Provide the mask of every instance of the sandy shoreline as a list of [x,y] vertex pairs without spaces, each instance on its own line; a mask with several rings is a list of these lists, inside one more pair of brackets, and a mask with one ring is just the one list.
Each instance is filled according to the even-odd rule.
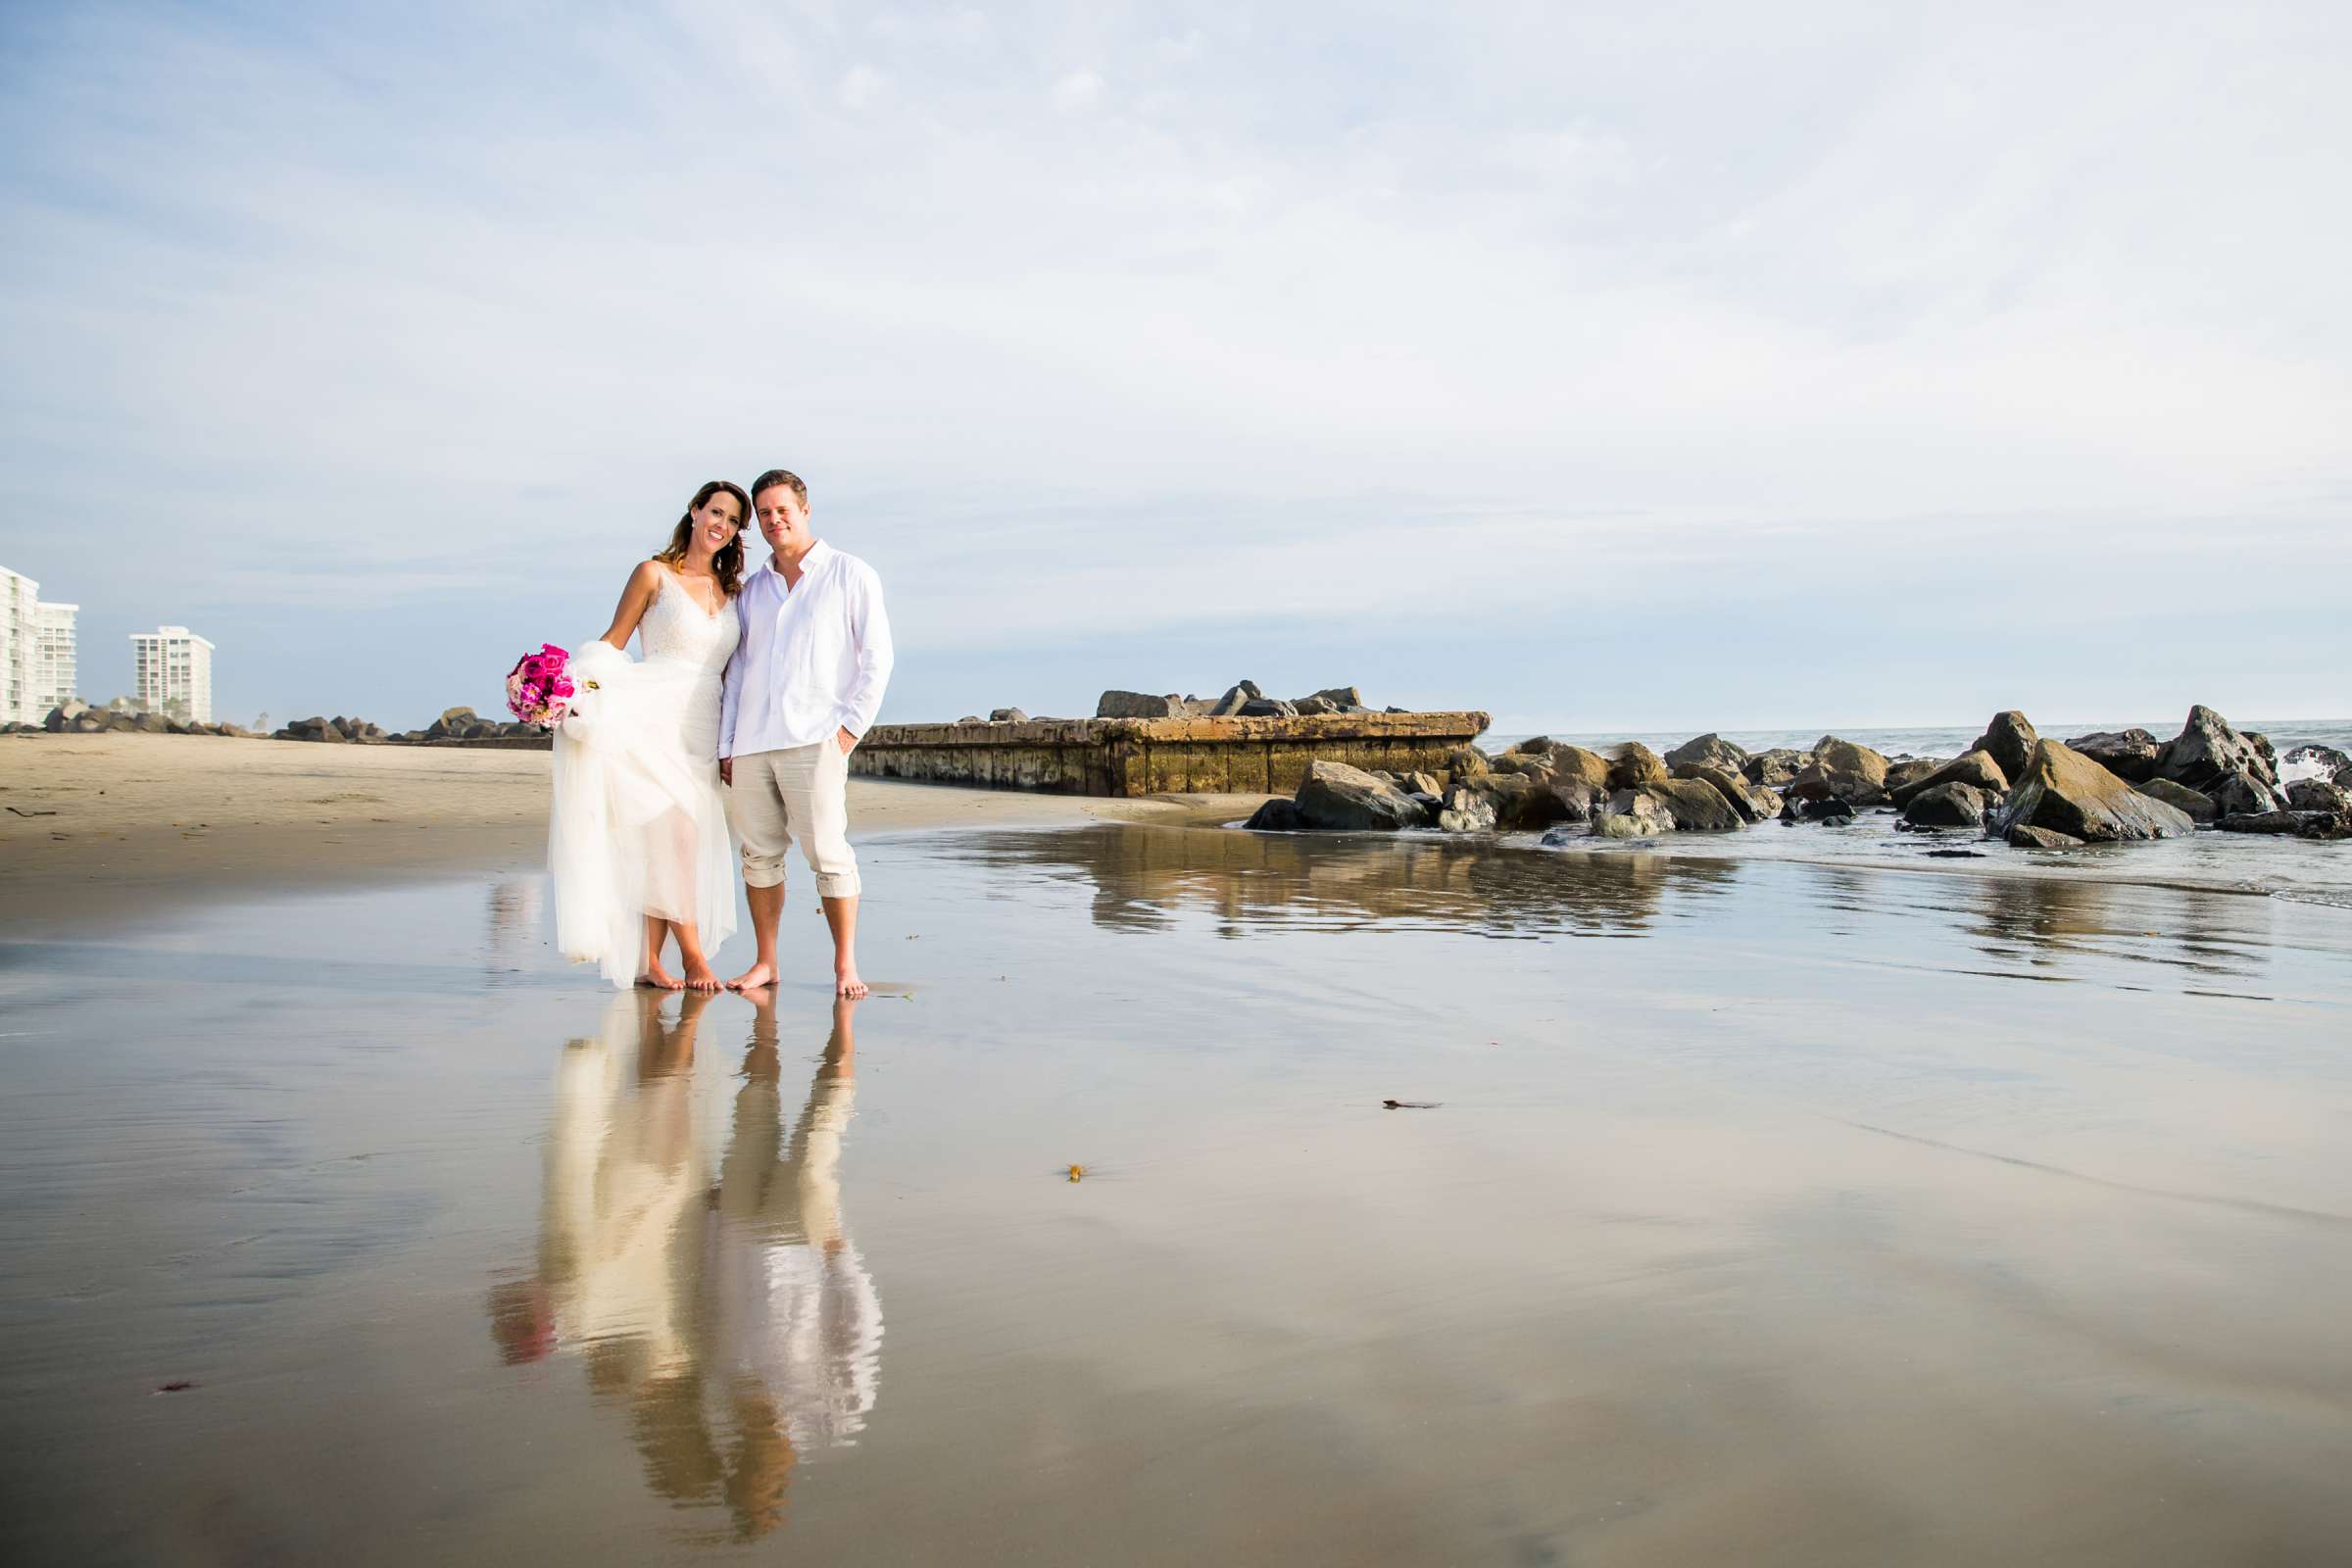
[[[350,878],[398,879],[543,864],[551,755],[545,752],[364,746],[143,735],[0,739],[0,933],[21,937],[134,915],[156,903],[323,884]],[[1245,816],[1260,798],[1194,796],[1123,800],[1023,794],[855,778],[850,785],[854,836],[966,826],[1051,826],[1098,820],[1186,823]]]

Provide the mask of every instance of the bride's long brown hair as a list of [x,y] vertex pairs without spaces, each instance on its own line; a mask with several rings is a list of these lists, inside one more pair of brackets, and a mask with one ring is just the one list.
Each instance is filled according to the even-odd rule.
[[713,555],[712,569],[725,596],[730,599],[739,594],[745,559],[743,532],[753,524],[751,501],[742,487],[730,481],[712,480],[701,485],[677,524],[667,547],[652,559],[674,567],[685,562],[694,522],[693,514],[703,508],[716,494],[723,491],[736,498],[742,517],[735,537]]

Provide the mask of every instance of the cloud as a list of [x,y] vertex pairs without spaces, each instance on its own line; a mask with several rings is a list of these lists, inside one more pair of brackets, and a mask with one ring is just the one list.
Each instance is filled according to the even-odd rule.
[[863,109],[872,103],[883,87],[884,79],[879,73],[864,65],[851,67],[841,79],[839,97],[844,106],[852,110]]
[[1094,108],[1102,95],[1103,80],[1092,71],[1078,70],[1058,77],[1052,86],[1050,96],[1054,108],[1065,113],[1074,113]]
[[[134,5],[13,11],[1,25],[0,560],[83,602],[93,649],[134,624],[217,615],[221,686],[245,707],[350,709],[318,662],[281,656],[309,637],[384,649],[386,720],[483,697],[517,646],[600,619],[626,569],[700,479],[788,462],[815,482],[822,523],[887,570],[903,641],[952,667],[960,648],[1059,673],[1053,648],[1128,630],[1174,648],[1195,628],[1307,620],[1335,649],[1411,634],[1439,661],[1476,660],[1493,620],[1566,644],[1606,625],[1701,691],[1720,662],[1706,628],[1752,624],[1752,604],[1922,596],[1937,614],[2044,631],[2040,680],[2094,690],[2116,668],[2084,623],[2173,613],[2342,566],[2352,482],[2352,328],[2337,305],[2352,217],[2322,199],[2352,122],[2342,28],[2324,5],[2202,15],[1986,12],[1948,26],[1834,6],[1805,30],[1749,8],[1372,16],[1335,8],[893,8],[681,3],[567,24],[446,6],[213,13]],[[1878,660],[1788,658],[1785,709],[1708,721],[1800,717],[1883,677]],[[1584,701],[1505,667],[1480,671],[1499,709]]]

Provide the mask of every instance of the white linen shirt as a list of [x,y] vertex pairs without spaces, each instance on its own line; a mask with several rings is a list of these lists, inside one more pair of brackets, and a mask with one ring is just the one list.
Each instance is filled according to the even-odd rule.
[[878,576],[866,563],[818,540],[802,560],[803,574],[797,587],[789,587],[774,558],[748,578],[734,603],[743,633],[724,673],[717,756],[725,759],[831,741],[842,728],[861,737],[876,718],[893,664],[893,648]]

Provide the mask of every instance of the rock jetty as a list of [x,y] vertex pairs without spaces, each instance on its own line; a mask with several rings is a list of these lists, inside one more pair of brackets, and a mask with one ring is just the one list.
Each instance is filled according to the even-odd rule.
[[1359,688],[1352,686],[1328,688],[1296,699],[1271,699],[1257,683],[1246,679],[1237,682],[1217,699],[1172,694],[1156,696],[1115,689],[1102,693],[1094,717],[1102,718],[1283,717],[1321,714],[1377,712],[1364,705]]
[[449,708],[428,727],[392,733],[372,721],[341,715],[301,718],[265,734],[233,723],[196,723],[154,712],[117,707],[93,708],[78,702],[53,708],[39,726],[20,724],[0,725],[0,733],[100,734],[107,733],[140,733],[241,738],[262,738],[330,744],[431,744],[485,743],[513,746],[547,746],[550,734],[547,727],[515,721],[484,719],[468,707]]
[[1660,757],[1637,742],[1595,752],[1538,735],[1496,756],[1469,746],[1454,750],[1442,769],[1406,776],[1318,760],[1293,799],[1268,802],[1246,825],[1262,831],[1543,831],[1546,845],[1583,838],[1650,839],[1669,833],[1728,833],[1764,821],[1842,827],[1866,811],[1893,814],[1898,832],[1972,832],[2024,848],[2051,850],[2186,835],[2203,826],[2237,833],[2330,839],[2352,836],[2352,760],[2326,748],[2300,748],[2289,760],[2321,773],[2282,788],[2275,749],[2259,733],[2238,731],[2213,709],[2192,707],[2180,735],[2162,743],[2143,729],[2097,733],[2063,742],[2040,735],[2022,711],[2003,710],[1960,757],[1893,760],[1860,744],[1826,734],[1809,750],[1749,753],[1716,734],[1700,735]]

